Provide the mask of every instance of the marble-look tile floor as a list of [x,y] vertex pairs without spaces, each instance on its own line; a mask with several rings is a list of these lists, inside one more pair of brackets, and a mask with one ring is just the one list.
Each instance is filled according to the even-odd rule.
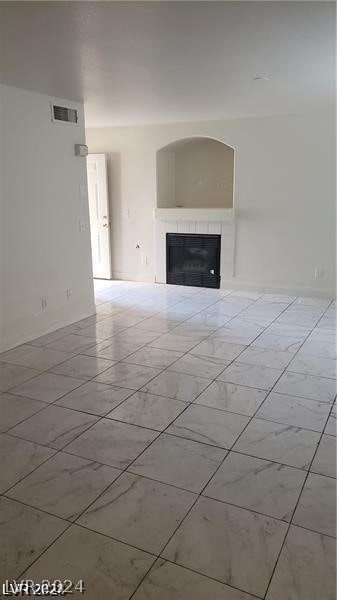
[[17,578],[83,581],[87,600],[302,600],[336,600],[336,303],[331,300],[281,295],[124,282],[95,281],[97,314],[0,354],[0,520],[1,526],[0,581]]

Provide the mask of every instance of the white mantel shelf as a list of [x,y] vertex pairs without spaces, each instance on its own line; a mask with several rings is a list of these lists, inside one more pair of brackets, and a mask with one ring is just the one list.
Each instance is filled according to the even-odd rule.
[[178,208],[155,208],[154,213],[155,219],[163,221],[190,221],[213,222],[213,221],[222,222],[234,221],[234,209],[232,208]]

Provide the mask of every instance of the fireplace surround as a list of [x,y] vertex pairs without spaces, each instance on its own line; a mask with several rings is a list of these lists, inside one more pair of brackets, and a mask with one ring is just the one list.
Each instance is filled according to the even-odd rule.
[[221,235],[211,234],[166,233],[166,281],[168,284],[197,286],[201,287],[220,288],[220,265]]

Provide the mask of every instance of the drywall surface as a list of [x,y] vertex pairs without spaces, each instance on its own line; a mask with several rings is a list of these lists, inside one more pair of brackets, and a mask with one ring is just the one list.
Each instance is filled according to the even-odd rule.
[[[3,350],[90,315],[94,310],[86,170],[86,160],[74,155],[74,144],[85,142],[83,106],[62,100],[6,86],[1,86],[3,129],[1,139],[3,160],[2,169],[3,173],[2,190],[3,197],[2,232],[1,286],[3,325],[0,347]],[[60,105],[77,108],[79,112],[79,124],[51,122],[51,105],[53,101]]]
[[203,139],[189,140],[184,145],[179,145],[175,153],[175,205],[190,208],[202,208],[206,207],[217,208],[232,208],[233,202],[234,152],[232,148],[213,140]]
[[[192,122],[133,127],[87,129],[87,141],[90,152],[105,152],[108,156],[108,162],[112,219],[113,270],[115,277],[149,281],[155,280],[154,208],[156,204],[156,155],[158,150],[175,141],[196,136],[211,137],[235,148],[234,206],[236,218],[236,239],[234,277],[227,281],[222,281],[222,285],[291,293],[330,295],[335,293],[335,133],[334,110],[330,111],[293,115],[220,121]],[[315,269],[320,269],[323,277],[315,279]]]

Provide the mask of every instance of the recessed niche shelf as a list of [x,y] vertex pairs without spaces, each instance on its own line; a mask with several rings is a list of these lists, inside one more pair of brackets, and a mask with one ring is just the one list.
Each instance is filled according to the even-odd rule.
[[209,209],[216,210],[233,209],[234,177],[234,149],[227,145],[217,140],[205,137],[194,137],[174,141],[157,152],[157,200],[156,205],[158,209],[197,210]]

